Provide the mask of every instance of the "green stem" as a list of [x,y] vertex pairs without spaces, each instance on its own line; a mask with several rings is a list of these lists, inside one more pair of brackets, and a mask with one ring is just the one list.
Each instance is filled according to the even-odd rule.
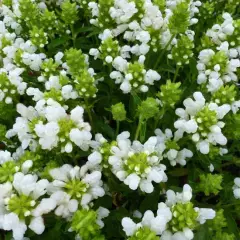
[[120,121],[115,122],[117,123],[116,133],[116,137],[119,133],[120,123]]
[[89,107],[88,101],[89,100],[85,99],[86,110],[88,114],[89,119],[91,126],[92,130],[94,131],[93,125],[93,121],[91,113],[91,109]]
[[74,28],[72,24],[70,27],[72,35],[73,46],[75,47],[76,45],[76,37],[74,33]]
[[171,43],[175,36],[176,35],[172,35],[172,36],[162,51],[156,62],[154,66],[154,69],[156,69],[160,61],[161,61],[162,57]]
[[180,67],[181,66],[177,65],[177,70],[176,68],[175,74],[173,79],[173,83],[174,83],[178,75],[179,69],[180,71]]
[[137,140],[139,136],[142,122],[142,118],[140,115],[139,120],[139,121],[135,135],[135,138],[133,139]]

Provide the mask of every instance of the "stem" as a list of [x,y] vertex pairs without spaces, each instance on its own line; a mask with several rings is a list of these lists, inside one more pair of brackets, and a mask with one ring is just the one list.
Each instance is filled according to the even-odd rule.
[[177,69],[176,69],[174,77],[173,82],[174,83],[178,75],[178,74],[180,67],[181,66],[177,65]]
[[142,118],[140,115],[139,120],[139,121],[136,132],[135,137],[134,139],[137,140],[139,136],[140,131],[142,122]]
[[117,123],[116,133],[116,137],[118,135],[120,126],[120,121],[115,122]]
[[154,69],[156,69],[160,61],[161,61],[162,57],[171,43],[175,36],[176,35],[172,35],[172,36],[162,51],[156,62],[154,66]]
[[91,127],[94,132],[93,127],[93,121],[90,108],[89,107],[88,100],[86,99],[85,98],[86,110],[88,114],[89,119],[91,126]]
[[74,28],[72,24],[70,27],[72,35],[73,46],[75,47],[76,45],[76,37],[74,33]]

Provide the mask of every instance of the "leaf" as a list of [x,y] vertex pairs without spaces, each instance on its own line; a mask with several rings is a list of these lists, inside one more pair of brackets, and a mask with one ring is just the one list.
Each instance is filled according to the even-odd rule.
[[64,36],[60,38],[57,38],[52,41],[51,42],[48,46],[48,49],[53,49],[59,46],[64,44],[65,42],[69,40],[69,37],[68,36]]
[[176,177],[184,176],[188,175],[188,169],[184,168],[177,168],[167,173],[170,175]]

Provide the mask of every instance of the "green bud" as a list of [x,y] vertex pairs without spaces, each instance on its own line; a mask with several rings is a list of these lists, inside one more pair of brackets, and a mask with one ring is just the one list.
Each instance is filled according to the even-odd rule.
[[163,15],[166,8],[166,0],[153,0],[153,3],[158,6],[160,10],[162,13]]
[[44,99],[48,100],[49,99],[54,99],[52,100],[56,101],[60,103],[63,102],[63,98],[60,90],[54,89],[56,88],[51,88],[50,91],[46,92],[44,92]]
[[110,8],[114,5],[114,0],[99,0],[98,3],[99,9],[98,24],[100,28],[105,29],[112,29],[114,25],[114,22],[111,17],[109,13]]
[[183,231],[184,228],[188,228],[192,230],[193,230],[196,228],[197,224],[197,220],[198,214],[194,209],[193,203],[189,202],[187,203],[178,203],[171,208],[171,209],[173,216],[170,222],[169,223],[170,229],[174,232]]
[[207,222],[208,228],[211,232],[216,231],[216,232],[220,232],[221,230],[227,226],[226,218],[224,216],[224,211],[225,210],[221,209],[217,211],[216,210],[216,215],[214,219],[210,220]]
[[37,26],[41,25],[39,23],[40,15],[40,11],[36,3],[30,0],[20,0],[19,3],[19,9],[21,13],[21,22],[25,23],[28,27],[29,28],[31,28],[33,26]]
[[113,117],[114,120],[118,121],[122,121],[126,120],[126,112],[124,104],[120,102],[121,103],[118,103],[112,106],[111,109]]
[[42,27],[48,34],[53,34],[52,32],[55,27],[57,19],[57,17],[54,11],[50,11],[47,9],[46,9],[41,16],[41,21],[40,19]]
[[12,0],[2,0],[2,4],[7,6],[10,7],[12,6]]
[[32,30],[30,32],[30,39],[32,43],[36,46],[40,48],[44,48],[44,47],[48,42],[48,37],[46,31],[45,33],[43,28],[38,29],[40,28],[34,26]]
[[72,197],[70,198],[77,199],[81,200],[83,195],[84,195],[88,188],[87,184],[77,179],[73,179],[71,180],[66,183],[64,187],[66,192]]
[[68,0],[65,0],[61,5],[62,12],[61,13],[61,18],[66,24],[70,25],[75,23],[78,19],[78,12],[77,8],[76,3],[72,3]]
[[32,204],[33,200],[30,196],[20,195],[16,195],[12,196],[7,204],[9,211],[14,213],[22,220],[23,218],[24,220],[26,216],[25,214],[30,211],[31,212],[34,208],[34,206]]
[[217,118],[217,114],[216,112],[211,110],[206,106],[200,111],[196,114],[195,118],[198,124],[198,129],[204,137],[205,136],[210,132],[210,127],[217,124],[218,120]]
[[101,59],[103,60],[105,64],[109,64],[110,63],[106,61],[106,57],[110,56],[113,59],[120,55],[119,54],[120,49],[119,42],[117,40],[113,40],[113,39],[114,38],[110,37],[105,40],[104,40],[99,48],[101,54],[100,55]]
[[148,155],[146,153],[142,152],[140,153],[136,153],[128,158],[124,163],[124,171],[126,171],[129,175],[133,173],[135,173],[140,176],[146,173],[146,171],[150,166],[148,159]]
[[143,228],[139,228],[134,234],[134,235],[127,239],[130,240],[159,240],[159,236],[155,235],[157,234],[151,230],[147,227],[141,227]]
[[230,234],[225,232],[217,232],[216,235],[211,239],[214,240],[236,240],[235,236],[234,234]]
[[111,156],[112,155],[111,150],[111,149],[113,146],[117,146],[117,142],[116,141],[112,141],[111,143],[106,142],[102,144],[101,149],[100,147],[100,152],[102,156],[102,163],[101,163],[104,168],[108,168],[109,166],[108,160],[109,156]]
[[210,174],[204,174],[200,175],[200,182],[198,186],[199,191],[204,192],[205,195],[208,196],[212,193],[212,194],[217,195],[222,188],[221,185],[223,179],[222,175],[216,174],[212,174],[208,173]]
[[4,52],[3,51],[4,48],[8,46],[12,45],[12,42],[8,39],[5,37],[1,37],[1,41],[0,39],[1,44],[0,49],[0,53],[2,56],[6,56]]
[[53,168],[58,168],[59,166],[55,160],[51,160],[53,161],[48,162],[44,168],[43,171],[41,171],[40,175],[42,179],[46,179],[50,181],[54,180],[53,179],[51,175],[50,174],[50,170],[55,169]]
[[7,74],[3,72],[1,73],[0,74],[0,90],[3,91],[4,95],[2,101],[6,102],[7,104],[11,104],[12,102],[17,100],[18,96],[18,94],[16,86],[12,84],[8,78]]
[[141,103],[141,104],[138,108],[138,113],[141,119],[146,120],[153,117],[157,115],[159,111],[159,107],[157,102],[156,99],[150,97]]
[[85,61],[85,57],[81,50],[77,50],[77,49],[72,48],[68,50],[67,49],[65,53],[67,65],[68,65],[70,72],[74,77],[76,77],[80,74],[81,74],[83,70],[87,67],[87,65]]
[[180,89],[181,83],[182,82],[172,83],[171,80],[167,80],[166,84],[162,85],[161,86],[160,88],[161,92],[158,92],[157,96],[160,100],[164,108],[174,108],[175,104],[180,100],[182,94],[182,90]]
[[214,102],[215,102],[219,105],[227,104],[231,104],[235,101],[237,94],[237,90],[235,85],[233,83],[232,85],[228,85],[222,86],[214,93],[212,97]]
[[138,90],[143,84],[144,86],[144,75],[146,71],[144,68],[144,65],[140,63],[137,61],[133,62],[135,63],[130,63],[128,67],[127,74],[131,74],[132,76],[132,80],[131,78],[130,83],[133,88]]
[[42,72],[44,76],[48,78],[52,75],[54,76],[57,75],[58,71],[59,73],[58,69],[59,65],[57,63],[53,62],[55,61],[51,58],[46,60],[42,63],[41,68],[44,71]]
[[236,47],[240,45],[240,19],[236,19],[238,20],[234,20],[233,24],[234,28],[234,31],[232,35],[231,36],[227,36],[227,40],[229,43],[231,47]]
[[3,183],[9,182],[7,181],[11,182],[13,181],[14,175],[19,169],[19,168],[15,162],[13,161],[9,161],[4,163],[0,166],[0,181],[1,185]]
[[95,80],[90,74],[87,70],[83,70],[83,71],[80,75],[76,77],[75,83],[75,87],[80,97],[85,98],[92,98],[96,97],[97,89],[95,85]]
[[173,34],[171,35],[175,35],[179,33],[185,33],[190,24],[190,19],[189,6],[188,2],[181,2],[177,4],[173,11],[173,15],[169,18],[169,24],[168,24],[170,31]]
[[218,65],[220,66],[220,71],[218,71],[222,74],[224,74],[226,71],[226,69],[228,65],[228,57],[225,52],[221,51],[219,51],[213,55],[211,59],[208,63],[207,65],[208,69],[214,70],[215,65],[219,64]]
[[182,35],[181,36],[177,43],[172,49],[172,51],[170,55],[168,55],[169,58],[174,60],[178,66],[181,66],[185,64],[189,64],[189,59],[193,56],[193,52],[192,50],[194,47],[194,43],[190,40],[188,36]]
[[89,240],[94,238],[95,237],[100,235],[100,228],[98,224],[96,223],[97,221],[97,212],[96,212],[93,210],[82,209],[75,212],[75,213],[72,219],[71,228],[78,233],[82,240]]

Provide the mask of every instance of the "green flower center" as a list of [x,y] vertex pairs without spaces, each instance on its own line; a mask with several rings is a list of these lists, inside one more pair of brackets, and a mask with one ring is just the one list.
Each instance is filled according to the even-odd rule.
[[66,183],[66,185],[64,186],[68,194],[73,198],[77,199],[81,198],[83,194],[85,194],[88,188],[88,185],[85,183],[77,179],[74,179]]
[[150,166],[149,162],[148,161],[148,155],[145,153],[136,153],[130,157],[125,161],[124,168],[125,171],[129,173],[128,174],[136,173],[137,175],[141,175],[146,174]]
[[14,162],[12,161],[8,161],[1,165],[0,170],[0,183],[4,183],[8,181],[12,182],[13,180],[14,174],[17,172],[18,168]]
[[100,150],[100,152],[102,155],[102,163],[104,168],[108,168],[109,166],[108,159],[111,154],[111,149],[112,147],[117,145],[117,142],[116,141],[112,141],[111,143],[106,142],[104,143],[103,144]]
[[198,124],[199,129],[202,135],[207,135],[208,132],[209,134],[209,128],[214,125],[216,125],[218,121],[217,118],[217,114],[216,112],[211,110],[207,107],[204,107],[200,112],[199,111],[195,117]]
[[33,210],[36,203],[30,196],[20,195],[21,196],[13,195],[15,196],[11,197],[7,205],[10,212],[15,212],[13,213],[17,214],[20,219],[23,219],[31,214],[32,209]]
[[58,122],[58,123],[60,130],[58,134],[58,135],[60,139],[65,141],[66,137],[67,139],[69,138],[69,134],[71,130],[71,129],[76,128],[76,124],[70,119],[60,119]]
[[134,235],[127,239],[130,240],[159,240],[159,236],[156,236],[156,233],[152,231],[147,227],[145,227],[138,229],[134,234]]
[[196,227],[197,223],[197,221],[198,213],[194,210],[193,205],[191,202],[189,202],[184,204],[182,203],[178,203],[172,207],[171,211],[172,211],[173,216],[171,221],[169,222],[170,226],[170,227],[174,232],[181,231],[185,228],[188,228],[193,229]]

